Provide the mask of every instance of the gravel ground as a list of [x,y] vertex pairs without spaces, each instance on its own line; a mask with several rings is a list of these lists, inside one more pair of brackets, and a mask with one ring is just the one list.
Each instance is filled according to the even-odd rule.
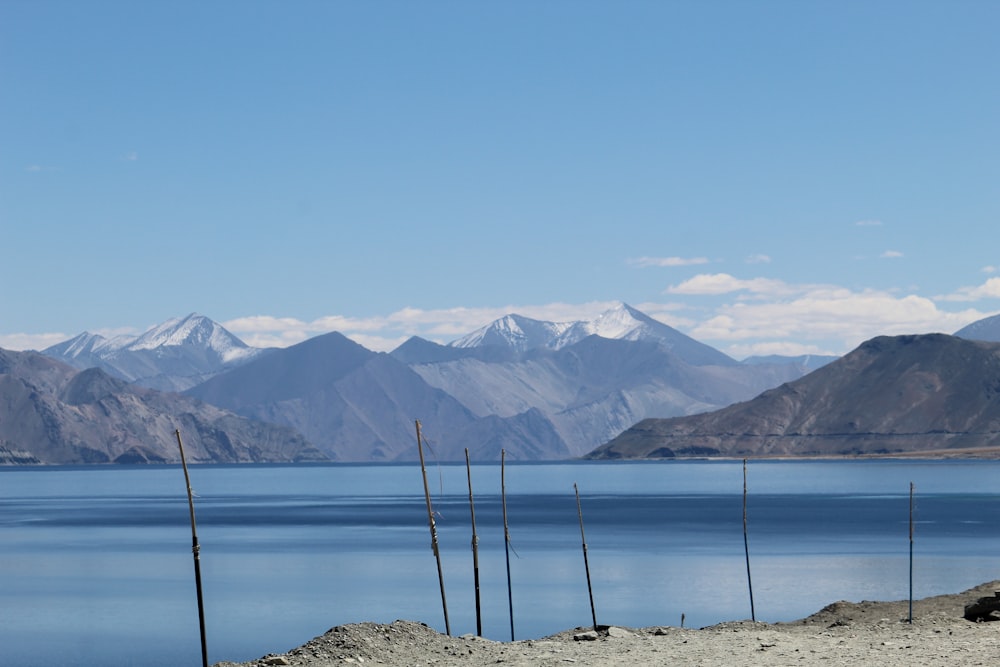
[[798,622],[771,624],[747,621],[729,622],[700,629],[656,627],[638,629],[615,627],[579,628],[541,639],[501,643],[472,636],[448,637],[421,623],[401,620],[390,624],[361,623],[336,627],[287,653],[269,655],[246,663],[219,662],[215,667],[261,667],[273,665],[296,665],[314,667],[352,665],[506,667],[520,667],[634,665],[638,666],[685,665],[879,665],[890,667],[1000,665],[1000,622],[971,622],[964,618],[965,605],[1000,591],[1000,579],[958,594],[932,597],[914,601],[914,622],[908,623],[908,602],[837,602]]

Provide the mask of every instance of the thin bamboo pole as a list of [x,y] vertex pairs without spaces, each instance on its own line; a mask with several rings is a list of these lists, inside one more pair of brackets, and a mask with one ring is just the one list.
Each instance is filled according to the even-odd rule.
[[420,420],[415,420],[419,456],[421,467],[432,545],[432,550],[436,558],[443,612],[446,630],[446,634],[450,636],[450,625],[449,621],[442,564],[430,494],[422,446],[423,438],[421,432]]
[[505,450],[501,449],[501,490],[505,545],[507,583],[511,641],[515,641],[514,630],[514,618],[513,607],[510,562],[510,535],[508,525],[505,485]]
[[751,619],[755,621],[755,614],[753,593],[749,555],[747,521],[747,459],[744,457],[743,464],[743,531],[745,550],[747,575],[751,613]]
[[479,542],[476,528],[475,509],[471,473],[471,466],[468,448],[465,448],[465,453],[467,468],[467,472],[472,535],[471,544],[473,559],[476,616],[477,626],[477,635],[482,637],[482,624],[480,582],[478,547]]
[[574,488],[576,499],[581,534],[582,546],[590,605],[592,614],[593,628],[595,632],[598,630],[597,620],[590,575],[588,555],[588,550],[585,536],[582,510],[578,488],[576,483],[574,483]]
[[196,523],[192,489],[180,433],[176,428],[175,433],[179,448],[186,486],[192,531],[192,548],[194,568],[201,643],[202,663],[203,667],[208,667],[207,643],[203,597],[200,566],[200,547],[196,529]]
[[914,538],[914,483],[910,482],[909,510],[909,610],[908,621],[911,625],[913,621],[913,560]]

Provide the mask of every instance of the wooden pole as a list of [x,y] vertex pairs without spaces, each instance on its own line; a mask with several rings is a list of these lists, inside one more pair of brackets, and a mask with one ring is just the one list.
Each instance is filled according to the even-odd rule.
[[450,629],[442,565],[433,511],[431,501],[422,446],[422,439],[420,420],[415,420],[416,434],[424,487],[428,518],[432,542],[432,550],[436,558],[438,575],[446,630],[446,634],[450,636]]
[[584,525],[578,488],[576,483],[574,483],[574,488],[578,510],[578,514],[581,534],[582,546],[590,605],[592,614],[593,628],[595,632],[599,629],[597,622],[589,568],[588,551],[584,530]]
[[913,621],[913,558],[914,536],[914,483],[910,482],[909,512],[909,612],[908,621],[911,625]]
[[203,667],[208,667],[207,642],[200,565],[200,547],[197,535],[193,493],[191,485],[182,442],[178,428],[175,433],[179,448],[186,485],[192,532],[192,548],[197,598],[201,644],[202,662]]
[[743,532],[745,549],[747,574],[751,613],[751,619],[755,621],[755,613],[751,575],[748,542],[747,517],[747,459],[744,457],[743,464]]
[[481,599],[478,548],[478,537],[476,527],[475,511],[471,473],[471,466],[468,448],[465,448],[465,453],[467,468],[467,472],[472,533],[471,544],[473,559],[476,615],[477,625],[477,635],[482,637]]
[[502,507],[505,543],[506,565],[510,627],[511,641],[515,641],[514,630],[514,618],[512,596],[511,574],[510,565],[510,537],[508,525],[505,486],[505,450],[501,449],[501,485]]

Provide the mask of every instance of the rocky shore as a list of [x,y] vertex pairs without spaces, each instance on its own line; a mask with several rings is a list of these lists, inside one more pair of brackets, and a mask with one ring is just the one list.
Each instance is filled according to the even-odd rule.
[[322,667],[350,665],[504,667],[629,665],[643,667],[666,665],[848,665],[875,664],[890,667],[995,665],[1000,653],[1000,622],[965,620],[965,606],[1000,592],[1000,579],[957,594],[925,598],[914,602],[911,625],[908,601],[880,602],[836,602],[808,617],[791,623],[729,622],[700,629],[669,627],[629,628],[619,627],[579,628],[541,639],[501,643],[472,636],[448,637],[419,622],[399,621],[389,624],[364,623],[339,626],[297,648],[244,663],[219,662],[215,667],[261,667],[279,665]]

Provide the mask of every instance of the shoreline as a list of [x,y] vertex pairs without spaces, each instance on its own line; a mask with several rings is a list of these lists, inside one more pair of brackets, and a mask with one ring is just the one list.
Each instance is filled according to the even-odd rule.
[[889,667],[949,665],[991,665],[1000,651],[1000,622],[974,622],[964,619],[965,606],[1000,592],[1000,579],[958,593],[913,600],[913,622],[909,622],[909,601],[834,602],[801,620],[775,623],[730,621],[698,629],[658,626],[637,629],[615,626],[577,628],[539,639],[499,642],[469,635],[454,637],[442,634],[422,623],[400,620],[389,624],[361,623],[338,626],[294,649],[242,663],[218,662],[214,667],[265,667],[275,665],[330,667],[337,665],[381,665],[399,667],[420,665],[482,667],[501,665],[511,667],[574,665],[585,667],[614,664],[650,667],[672,663],[706,665],[803,665],[821,660],[830,665],[878,664]]

